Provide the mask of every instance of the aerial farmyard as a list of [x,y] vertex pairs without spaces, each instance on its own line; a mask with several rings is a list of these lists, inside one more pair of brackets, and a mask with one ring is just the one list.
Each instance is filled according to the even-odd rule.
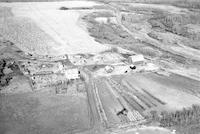
[[200,0],[195,0],[0,0],[0,134],[200,134]]

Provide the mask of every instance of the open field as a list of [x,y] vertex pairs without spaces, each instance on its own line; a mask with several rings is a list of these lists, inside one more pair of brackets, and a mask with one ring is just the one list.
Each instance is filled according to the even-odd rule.
[[105,119],[106,127],[109,128],[120,126],[121,123],[122,127],[124,125],[130,125],[139,124],[145,121],[143,115],[142,111],[136,108],[131,106],[125,95],[129,95],[129,93],[127,94],[116,84],[118,83],[116,83],[110,79],[105,79],[104,78],[96,80],[95,84],[97,85],[97,89],[100,100],[102,105],[102,109],[101,111],[105,112]]
[[[0,29],[3,34],[3,36],[9,39],[15,43],[18,47],[27,52],[31,53],[35,53],[39,55],[48,55],[46,54],[53,55],[71,54],[84,53],[93,53],[100,52],[109,48],[96,42],[95,42],[93,38],[89,36],[87,32],[81,27],[79,20],[81,13],[77,11],[63,11],[58,9],[63,6],[66,7],[91,7],[99,4],[94,2],[72,1],[67,2],[63,2],[55,3],[57,2],[47,3],[14,3],[1,3],[1,8],[7,7],[11,8],[13,15],[12,17],[6,17],[2,16],[0,20],[1,20],[0,25]],[[32,30],[30,31],[26,30]]]
[[[157,111],[159,114],[164,111],[171,112],[176,112],[177,110],[181,110],[185,108],[191,107],[193,105],[199,105],[200,103],[199,92],[200,86],[200,82],[192,79],[175,74],[170,74],[169,76],[161,75],[154,73],[132,73],[131,75],[121,76],[112,76],[108,78],[102,77],[104,78],[96,78],[95,82],[100,100],[101,106],[102,104],[101,110],[105,115],[105,122],[108,127],[114,127],[120,124],[133,124],[144,120],[144,118],[149,117],[152,111]],[[123,108],[130,112],[133,116],[133,118],[123,113]]]
[[86,130],[90,127],[90,120],[87,101],[86,97],[65,96],[61,96],[44,92],[37,93],[33,93],[19,94],[6,96],[0,95],[0,115],[1,119],[0,124],[0,133],[3,134],[11,133],[20,134],[33,134],[37,133],[50,134],[73,133]]
[[11,77],[13,78],[9,81],[9,85],[7,86],[2,88],[0,92],[0,93],[5,94],[19,94],[28,92],[32,92],[32,86],[31,88],[29,80],[25,77],[21,76],[14,76],[16,77]]
[[120,123],[120,119],[117,115],[117,111],[119,111],[123,109],[123,107],[118,101],[109,89],[105,83],[99,81],[97,84],[97,86],[100,98],[102,102],[103,107],[106,113],[107,118],[108,122],[108,123],[113,124],[118,124]]
[[[51,44],[56,44],[56,42],[50,37],[37,27],[38,26],[28,19],[16,18],[8,18],[10,19],[2,20],[4,21],[0,23],[2,24],[1,30],[4,37],[16,43],[19,48],[24,51],[30,53],[34,53],[39,54],[41,53],[45,55],[51,53],[53,53],[49,51],[53,50],[49,47],[51,47]],[[31,29],[32,32],[28,31]],[[54,54],[56,52],[54,51],[53,51]],[[46,44],[48,45],[43,45]]]
[[177,75],[173,74],[169,77],[165,76],[160,76],[156,74],[151,74],[146,73],[148,74],[136,74],[132,76],[128,76],[124,79],[127,80],[134,87],[139,87],[139,89],[143,89],[152,94],[159,99],[166,103],[165,107],[170,110],[174,110],[181,109],[184,107],[189,107],[193,104],[200,104],[200,98],[195,96],[199,96],[200,84],[200,82],[188,79],[184,77]]
[[[200,82],[180,75],[174,74],[173,73],[168,76],[163,75],[159,75],[156,73],[135,73],[125,76],[113,76],[106,80],[113,89],[119,92],[119,96],[123,97],[126,102],[130,108],[135,110],[139,112],[142,116],[147,117],[147,119],[153,115],[152,113],[157,113],[157,119],[158,119],[160,115],[163,119],[159,120],[155,120],[159,122],[164,122],[168,120],[170,122],[167,116],[172,115],[171,120],[178,116],[177,113],[184,111],[186,109],[200,105],[199,90],[200,92]],[[168,127],[172,129],[176,129],[178,134],[182,134],[184,131],[184,134],[190,134],[190,132],[195,133],[193,134],[198,134],[199,126],[198,128],[199,121],[193,122],[188,123],[188,127],[183,127],[181,124]],[[150,130],[148,128],[141,131],[137,130],[129,133],[137,132],[147,134],[145,133],[150,133],[154,134],[155,132],[154,129]],[[156,133],[169,133],[169,131],[157,131]],[[162,116],[162,113],[166,113],[166,116]],[[197,121],[199,116],[195,117]],[[182,116],[179,120],[183,120]],[[194,128],[194,130],[191,129]]]
[[[125,107],[127,106],[130,110],[135,111],[137,111],[139,115],[138,114],[138,119],[136,114],[133,116],[137,118],[136,120],[141,120],[144,118],[141,116],[146,115],[148,115],[148,112],[156,108],[162,107],[167,104],[167,103],[157,97],[153,94],[148,91],[149,90],[144,89],[132,84],[130,80],[129,81],[125,79],[126,77],[121,76],[123,79],[119,81],[116,78],[116,76],[113,76],[113,77],[106,80],[107,86],[111,88],[112,90],[116,92],[116,93],[113,93],[113,96],[115,96],[115,98],[120,98],[121,102],[126,102],[121,106]],[[114,95],[117,93],[118,95]],[[102,90],[98,91],[101,92],[101,91]]]

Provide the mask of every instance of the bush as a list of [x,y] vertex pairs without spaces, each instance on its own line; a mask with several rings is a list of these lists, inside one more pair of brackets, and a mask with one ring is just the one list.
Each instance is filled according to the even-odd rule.
[[[7,86],[14,75],[21,74],[21,72],[18,65],[16,63],[9,59],[3,59],[1,60],[0,61],[0,86],[2,87]],[[4,69],[5,69],[8,68],[12,70],[12,73],[6,74],[4,74]]]
[[69,10],[69,8],[65,7],[61,7],[60,10]]

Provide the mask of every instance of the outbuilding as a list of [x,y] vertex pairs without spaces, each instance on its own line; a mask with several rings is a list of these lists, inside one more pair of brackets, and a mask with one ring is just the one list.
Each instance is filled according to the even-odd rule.
[[129,63],[134,64],[143,64],[145,60],[143,55],[141,54],[137,55],[135,55],[129,56],[128,61]]
[[113,72],[114,68],[114,66],[113,66],[108,65],[104,68],[107,73],[109,73]]
[[78,68],[71,68],[73,69],[69,69],[65,70],[65,74],[66,78],[70,80],[73,79],[79,79],[80,77],[80,70],[79,72]]

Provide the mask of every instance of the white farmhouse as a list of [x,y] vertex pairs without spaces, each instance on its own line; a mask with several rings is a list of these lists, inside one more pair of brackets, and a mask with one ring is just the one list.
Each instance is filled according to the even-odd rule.
[[77,68],[73,68],[71,69],[65,70],[65,74],[66,78],[70,80],[71,79],[79,79],[80,77],[80,73],[78,69]]
[[108,23],[108,18],[104,17],[97,17],[99,18],[95,18],[96,21],[100,23]]
[[137,55],[135,55],[129,56],[128,61],[129,63],[133,64],[144,63],[145,60],[143,55],[141,54]]

